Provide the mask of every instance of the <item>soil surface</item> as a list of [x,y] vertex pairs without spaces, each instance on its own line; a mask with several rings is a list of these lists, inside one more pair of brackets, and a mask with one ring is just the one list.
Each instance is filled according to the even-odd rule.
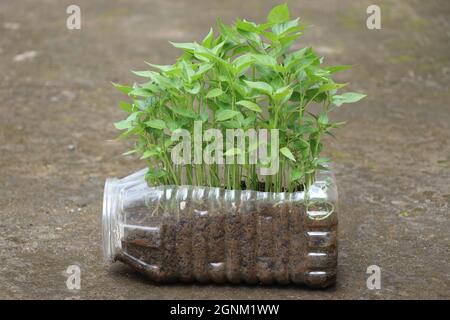
[[[81,30],[68,30],[66,9],[73,1],[0,1],[0,298],[96,299],[100,298],[127,299],[221,298],[230,299],[293,299],[450,298],[450,91],[450,3],[446,0],[420,1],[380,1],[382,30],[369,30],[366,26],[367,6],[379,1],[289,1],[292,13],[312,26],[302,42],[326,56],[326,64],[354,64],[355,68],[342,74],[337,80],[351,83],[350,89],[369,94],[363,102],[343,107],[334,119],[349,121],[336,140],[328,140],[328,155],[333,157],[340,195],[339,220],[339,272],[336,286],[323,291],[312,291],[305,288],[191,284],[155,285],[120,262],[109,267],[102,259],[100,221],[104,180],[110,176],[124,176],[144,166],[136,157],[120,155],[127,150],[127,143],[115,140],[117,133],[111,124],[124,116],[117,106],[122,97],[109,82],[130,82],[138,80],[128,71],[145,69],[144,60],[159,64],[171,63],[179,52],[166,41],[184,42],[203,38],[219,14],[227,23],[239,16],[260,22],[275,1],[117,1],[75,1],[81,7]],[[372,265],[381,267],[381,290],[369,290],[366,284],[367,268]],[[81,289],[68,290],[66,270],[71,265],[79,265],[81,272]]]

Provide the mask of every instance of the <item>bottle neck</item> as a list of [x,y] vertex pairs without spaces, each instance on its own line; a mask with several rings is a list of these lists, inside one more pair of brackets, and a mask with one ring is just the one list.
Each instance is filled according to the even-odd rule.
[[114,262],[114,257],[117,252],[117,248],[120,246],[120,242],[117,237],[118,227],[117,219],[118,215],[119,205],[119,195],[120,191],[118,185],[119,180],[115,178],[108,178],[105,183],[104,190],[102,222],[103,249],[103,253],[105,261],[110,262]]

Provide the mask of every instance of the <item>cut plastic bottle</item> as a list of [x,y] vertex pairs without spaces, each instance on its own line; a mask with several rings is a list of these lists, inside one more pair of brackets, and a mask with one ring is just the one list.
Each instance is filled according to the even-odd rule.
[[104,256],[108,262],[123,262],[152,280],[161,283],[177,282],[226,283],[238,283],[270,285],[275,284],[296,284],[319,288],[327,287],[335,283],[337,271],[337,201],[338,197],[334,176],[330,171],[320,171],[308,192],[274,193],[246,190],[240,191],[217,188],[190,186],[160,186],[150,187],[145,180],[147,170],[143,169],[122,179],[109,178],[105,184],[102,222]]

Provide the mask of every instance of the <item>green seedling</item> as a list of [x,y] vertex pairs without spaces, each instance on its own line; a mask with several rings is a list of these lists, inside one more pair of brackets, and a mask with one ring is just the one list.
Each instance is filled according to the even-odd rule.
[[[157,65],[148,63],[151,70],[133,72],[144,80],[140,83],[130,86],[114,84],[117,88],[128,96],[132,101],[120,103],[120,107],[128,114],[127,118],[114,124],[122,132],[121,137],[132,137],[136,143],[131,153],[138,153],[147,162],[149,169],[146,180],[153,185],[174,185],[187,184],[241,189],[244,185],[247,189],[259,190],[262,182],[268,192],[292,191],[308,188],[314,181],[316,170],[326,170],[329,159],[322,156],[324,135],[333,135],[332,130],[341,126],[343,122],[332,122],[329,115],[343,105],[361,100],[365,95],[352,92],[338,93],[347,84],[337,83],[331,79],[335,73],[349,68],[349,66],[336,66],[322,67],[323,60],[310,46],[292,51],[292,46],[305,30],[299,19],[291,19],[287,4],[283,4],[272,8],[265,23],[259,24],[238,18],[232,25],[225,25],[221,20],[217,19],[217,30],[211,29],[202,41],[189,43],[171,43],[183,52],[173,65]],[[275,175],[259,176],[258,171],[264,164],[256,163],[215,165],[195,164],[175,165],[171,160],[171,153],[175,143],[170,138],[178,128],[193,133],[195,121],[201,121],[203,131],[213,128],[222,130],[224,137],[226,129],[279,129],[279,170]],[[243,156],[247,159],[251,145],[244,150],[222,150],[229,156]]]

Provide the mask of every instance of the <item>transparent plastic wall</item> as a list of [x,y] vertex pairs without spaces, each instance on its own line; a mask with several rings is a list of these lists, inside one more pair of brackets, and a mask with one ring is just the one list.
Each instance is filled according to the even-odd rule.
[[149,187],[144,179],[146,170],[144,169],[122,179],[108,179],[105,185],[103,211],[103,242],[105,258],[111,262],[120,261],[143,273],[153,281],[165,283],[178,281],[185,282],[241,283],[254,284],[305,284],[312,287],[325,287],[335,283],[337,266],[337,192],[334,177],[330,171],[319,172],[314,183],[307,192],[279,193],[228,190],[217,188],[186,186],[167,186]]

